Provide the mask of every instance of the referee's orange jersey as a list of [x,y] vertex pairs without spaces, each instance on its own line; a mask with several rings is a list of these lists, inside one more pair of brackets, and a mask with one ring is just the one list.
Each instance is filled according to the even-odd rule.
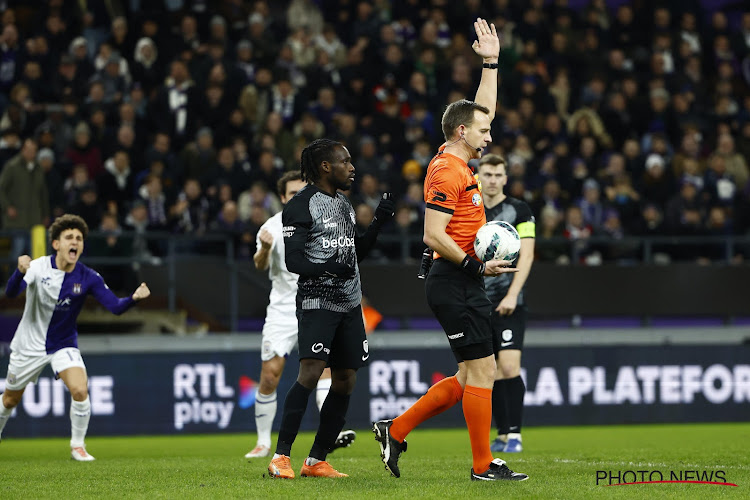
[[446,232],[469,256],[476,257],[473,244],[477,231],[486,221],[485,211],[477,182],[470,167],[461,159],[449,153],[444,153],[445,143],[439,149],[437,154],[430,162],[424,183],[424,198],[427,209],[432,209],[453,215],[446,228]]

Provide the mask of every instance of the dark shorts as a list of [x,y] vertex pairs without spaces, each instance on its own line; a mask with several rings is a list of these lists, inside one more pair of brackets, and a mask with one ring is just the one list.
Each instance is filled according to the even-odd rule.
[[336,312],[323,309],[307,310],[297,309],[298,325],[298,346],[300,359],[310,358],[319,359],[327,362],[328,367],[344,369],[357,369],[367,364],[370,354],[363,321],[361,305],[347,312]]
[[444,330],[457,361],[479,359],[494,355],[490,320],[491,304],[485,292],[483,280],[479,277],[470,277],[456,265],[444,259],[436,259],[426,280],[425,287],[428,304]]
[[517,306],[513,313],[508,316],[501,316],[498,312],[493,310],[491,318],[494,352],[513,349],[522,351],[524,340],[527,317],[527,310],[526,306]]

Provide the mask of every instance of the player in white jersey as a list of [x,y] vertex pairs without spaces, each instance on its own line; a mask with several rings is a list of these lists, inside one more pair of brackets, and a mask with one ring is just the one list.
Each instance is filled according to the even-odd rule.
[[139,301],[148,297],[151,292],[143,282],[130,297],[119,298],[108,288],[99,274],[78,261],[83,251],[88,228],[84,220],[78,216],[67,214],[57,218],[48,230],[55,254],[32,260],[28,255],[18,256],[18,265],[6,287],[6,296],[16,297],[26,288],[26,301],[23,315],[10,346],[11,352],[0,411],[0,436],[13,410],[20,401],[26,387],[30,382],[36,382],[43,369],[50,363],[57,379],[63,380],[71,395],[71,458],[80,461],[91,461],[95,459],[86,450],[84,440],[88,428],[91,407],[88,395],[86,368],[78,348],[76,319],[89,293],[111,312],[120,315]]
[[[257,238],[257,250],[254,256],[254,262],[257,269],[263,270],[268,269],[272,287],[262,333],[262,350],[261,354],[262,366],[259,387],[256,395],[255,412],[257,438],[256,447],[244,456],[248,459],[269,456],[271,441],[271,431],[277,408],[277,387],[286,363],[286,359],[296,345],[298,336],[298,327],[296,313],[296,300],[298,275],[288,271],[285,262],[285,251],[282,233],[282,213],[279,212],[267,220],[260,228]],[[306,183],[302,181],[300,170],[287,172],[279,179],[277,187],[282,203],[286,204]],[[326,368],[318,383],[316,393],[316,403],[320,410],[331,387],[331,370]],[[336,448],[349,446],[357,436],[353,430],[344,430],[339,435],[335,444]]]

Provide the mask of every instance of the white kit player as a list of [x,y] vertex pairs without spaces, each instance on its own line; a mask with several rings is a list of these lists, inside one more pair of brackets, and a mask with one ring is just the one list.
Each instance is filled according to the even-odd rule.
[[119,298],[110,290],[97,272],[78,262],[83,250],[88,228],[84,220],[79,216],[67,214],[57,218],[48,230],[55,254],[31,260],[28,255],[18,256],[18,266],[6,285],[6,296],[16,297],[26,288],[26,301],[23,315],[10,345],[11,351],[5,386],[0,407],[0,436],[13,410],[19,403],[27,385],[36,381],[44,368],[50,363],[57,379],[63,380],[72,397],[70,412],[71,426],[71,457],[78,461],[93,461],[94,457],[86,451],[84,440],[87,432],[91,411],[90,401],[88,396],[86,368],[77,345],[77,317],[89,293],[112,313],[119,315],[128,310],[137,301],[147,298],[151,292],[143,282],[130,297]]
[[[277,410],[277,387],[286,363],[286,359],[297,344],[298,327],[296,315],[296,300],[298,275],[289,272],[286,267],[284,243],[282,235],[282,213],[279,212],[267,220],[260,228],[257,238],[257,250],[254,256],[254,262],[257,269],[262,270],[268,269],[272,285],[265,321],[262,332],[261,373],[255,404],[255,415],[257,434],[256,447],[244,456],[248,459],[268,456],[270,452],[272,426]],[[286,172],[278,181],[277,186],[282,203],[286,204],[306,183],[302,181],[300,170]],[[318,383],[316,393],[316,402],[320,411],[331,386],[331,370],[326,368]],[[355,440],[356,434],[352,429],[340,432],[335,444],[335,448],[347,447]]]

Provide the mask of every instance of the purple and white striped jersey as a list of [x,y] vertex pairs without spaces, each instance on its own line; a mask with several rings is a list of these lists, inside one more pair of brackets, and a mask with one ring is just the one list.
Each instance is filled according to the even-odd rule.
[[120,299],[111,291],[97,272],[79,262],[71,272],[67,273],[58,269],[55,263],[55,254],[32,260],[26,273],[22,274],[16,269],[6,286],[6,295],[13,298],[27,288],[25,309],[10,346],[12,351],[29,356],[36,356],[53,353],[65,347],[77,347],[77,328],[76,321],[88,294],[93,295],[97,301],[111,312],[118,315],[123,313],[135,303],[131,296]]

